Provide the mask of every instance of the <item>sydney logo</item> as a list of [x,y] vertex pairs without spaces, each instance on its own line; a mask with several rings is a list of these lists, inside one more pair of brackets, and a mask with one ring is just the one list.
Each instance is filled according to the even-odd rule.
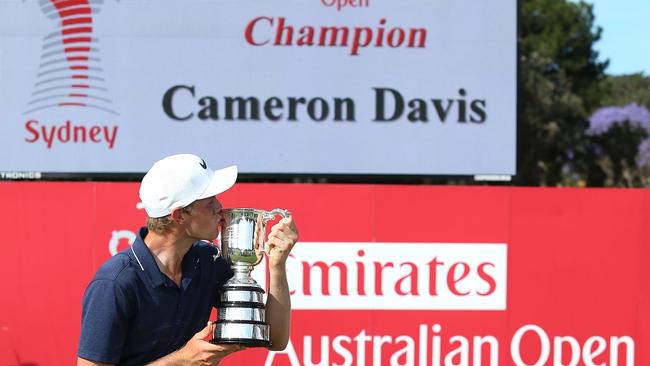
[[95,17],[103,4],[103,0],[38,0],[41,10],[55,25],[53,30],[43,38],[40,64],[31,96],[24,114],[52,108],[72,107],[97,109],[117,115],[107,89],[100,58],[99,42],[95,34]]

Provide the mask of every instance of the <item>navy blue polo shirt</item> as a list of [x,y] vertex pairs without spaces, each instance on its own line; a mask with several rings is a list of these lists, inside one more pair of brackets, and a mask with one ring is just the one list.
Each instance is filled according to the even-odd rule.
[[160,271],[151,253],[143,240],[148,231],[142,227],[131,247],[120,252],[101,266],[87,288],[82,302],[82,322],[78,356],[96,362],[123,365],[141,365],[151,362],[179,349],[195,334],[206,326],[212,307],[219,305],[219,289],[233,274],[230,267],[214,247],[203,242],[196,242],[182,259],[182,278],[180,287]]

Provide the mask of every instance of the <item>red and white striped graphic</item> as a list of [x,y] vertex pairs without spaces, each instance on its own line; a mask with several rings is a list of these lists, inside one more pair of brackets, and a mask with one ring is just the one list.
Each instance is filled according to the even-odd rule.
[[119,114],[112,108],[112,101],[107,98],[108,91],[105,85],[105,80],[101,75],[103,71],[100,65],[98,39],[93,36],[93,16],[99,12],[104,0],[39,0],[39,4],[43,13],[49,18],[58,21],[57,28],[43,39],[41,62],[31,98],[24,114],[45,109],[59,107],[84,107],[98,109],[114,114]]

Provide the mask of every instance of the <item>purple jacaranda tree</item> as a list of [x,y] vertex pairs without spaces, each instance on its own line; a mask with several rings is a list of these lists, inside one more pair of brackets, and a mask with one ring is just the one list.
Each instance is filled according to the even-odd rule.
[[622,107],[614,106],[600,108],[589,119],[590,126],[585,133],[592,138],[594,145],[594,151],[602,158],[610,161],[613,176],[613,185],[637,185],[645,180],[640,174],[640,168],[650,161],[650,111],[645,107],[632,103]]
[[613,106],[600,108],[589,118],[590,126],[586,133],[589,135],[600,135],[608,131],[613,124],[621,124],[627,121],[633,126],[641,127],[650,133],[650,111],[646,108],[635,103],[632,103],[622,107]]

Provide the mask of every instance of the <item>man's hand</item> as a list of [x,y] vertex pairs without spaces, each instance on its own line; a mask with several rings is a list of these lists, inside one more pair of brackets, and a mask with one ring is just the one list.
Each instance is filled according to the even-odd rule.
[[208,366],[217,365],[221,359],[234,352],[244,349],[244,347],[240,345],[212,344],[208,341],[212,336],[214,329],[214,323],[208,322],[207,326],[202,330],[195,334],[187,343],[184,347],[164,358],[157,361],[154,365],[161,361],[160,365],[168,365],[172,364],[185,365]]
[[298,232],[292,217],[282,219],[272,227],[271,231],[268,236],[268,240],[266,246],[268,248],[269,264],[270,269],[285,269],[285,264],[291,250],[297,241],[298,239]]

